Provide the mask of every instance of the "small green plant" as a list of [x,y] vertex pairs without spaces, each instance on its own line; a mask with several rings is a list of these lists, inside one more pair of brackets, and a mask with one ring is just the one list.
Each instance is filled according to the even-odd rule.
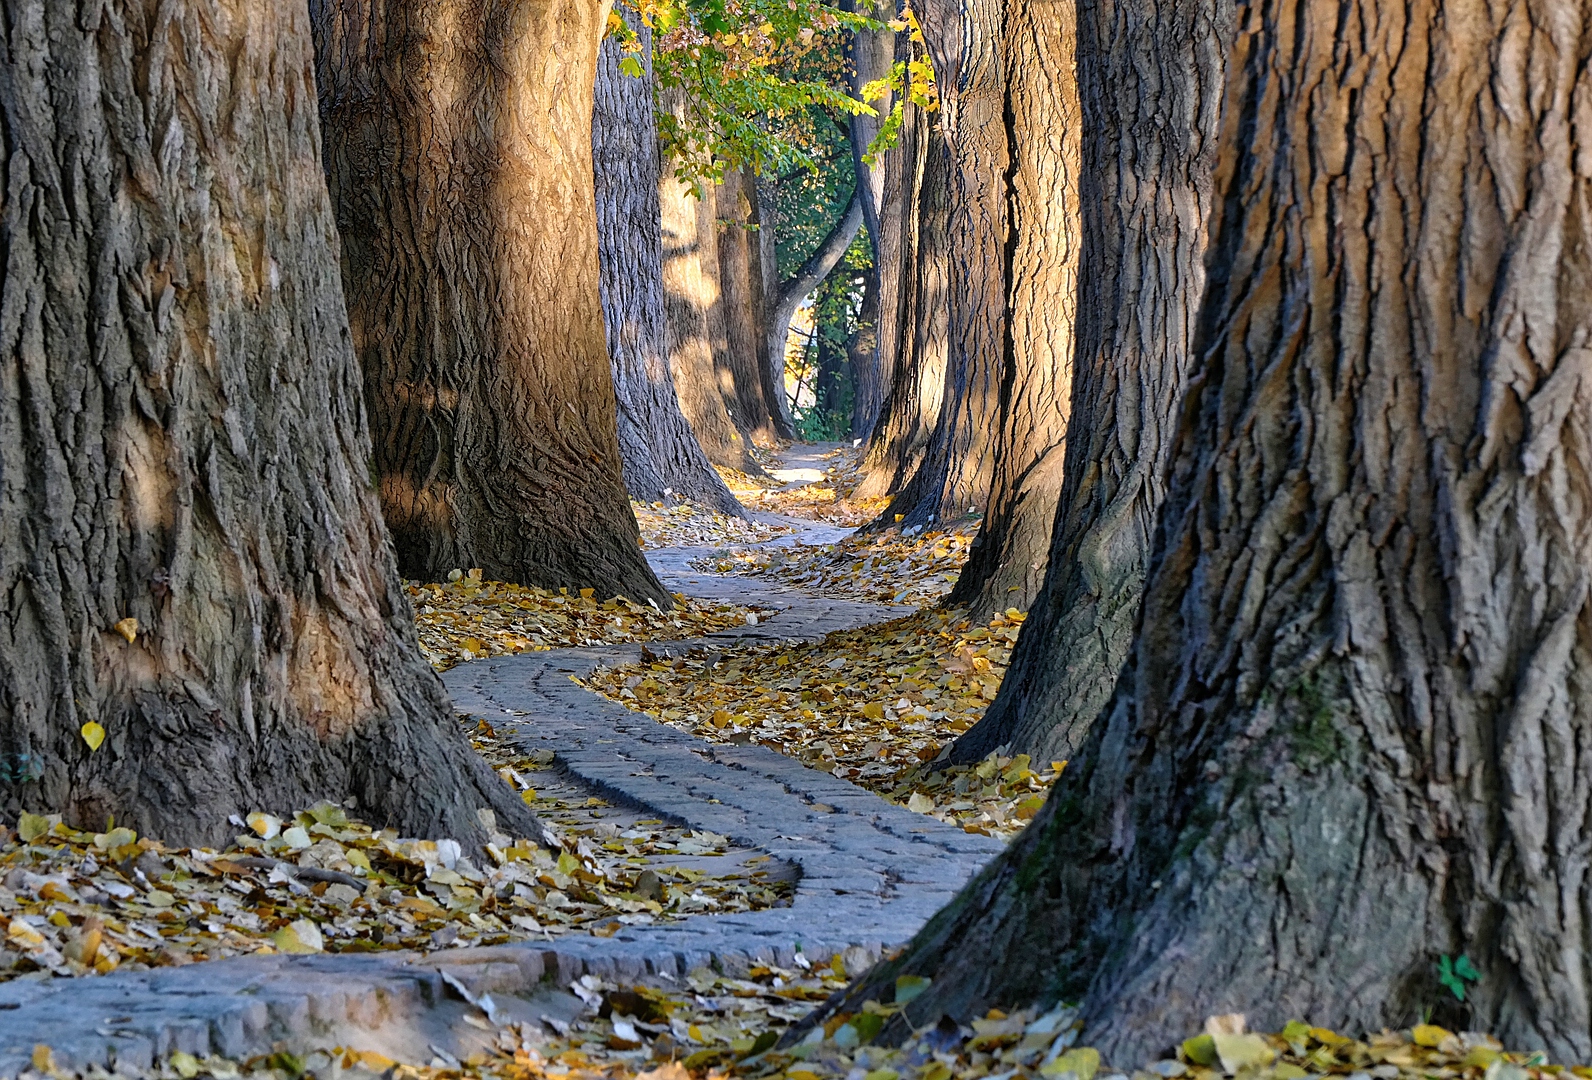
[[1482,976],[1466,955],[1461,955],[1455,960],[1446,955],[1441,955],[1438,965],[1439,982],[1453,993],[1456,999],[1461,1002],[1465,1001],[1466,983],[1477,983]]

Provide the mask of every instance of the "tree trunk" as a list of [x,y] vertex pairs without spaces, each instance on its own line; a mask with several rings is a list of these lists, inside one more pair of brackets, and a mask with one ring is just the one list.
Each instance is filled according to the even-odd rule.
[[1013,156],[1010,198],[1012,240],[1006,260],[1008,335],[1004,344],[1004,381],[994,480],[988,511],[957,584],[945,602],[968,610],[978,624],[999,610],[1029,608],[1044,579],[1061,486],[1071,401],[1078,263],[1081,244],[1079,191],[1081,118],[1075,69],[1076,39],[1075,0],[1013,0],[1006,10],[1003,44],[1007,85],[1006,113]]
[[852,379],[853,394],[850,417],[850,438],[865,439],[871,431],[884,397],[887,384],[883,381],[878,340],[880,275],[876,265],[865,272],[862,302],[859,309],[858,328],[848,347],[848,356]]
[[0,814],[61,812],[73,826],[101,830],[109,818],[174,843],[220,845],[236,831],[227,816],[261,809],[284,813],[324,800],[356,800],[359,817],[408,834],[484,839],[477,809],[492,807],[501,825],[529,836],[535,819],[465,744],[437,677],[423,661],[367,468],[371,446],[336,264],[337,237],[322,175],[309,26],[303,3],[260,0],[246,4],[5,0],[0,63],[0,212],[6,255],[0,293],[0,584],[8,606],[0,631]]
[[384,509],[405,575],[436,579],[455,568],[481,567],[489,579],[548,586],[590,586],[601,594],[671,602],[643,557],[621,478],[614,388],[600,308],[591,131],[596,56],[607,6],[601,0],[316,0],[317,60],[329,180],[342,238],[344,279],[355,345],[364,367]]
[[780,405],[789,417],[788,402],[784,395],[784,358],[788,343],[791,321],[802,302],[823,282],[839,263],[854,240],[863,220],[863,197],[860,190],[854,190],[844,211],[814,252],[789,280],[782,283],[771,305],[767,320],[766,355],[779,358],[770,364],[771,374],[777,372]]
[[645,77],[626,76],[618,68],[623,54],[615,37],[603,41],[596,80],[593,140],[601,296],[618,406],[618,438],[625,485],[631,497],[648,501],[663,499],[667,493],[739,517],[746,513],[711,466],[680,408],[669,366],[661,236],[657,129],[653,105],[651,30],[632,12],[625,16],[642,40]]
[[[863,159],[893,106],[893,94],[882,99],[871,103],[879,116],[858,115],[851,118],[848,133],[859,190],[863,198],[863,225],[869,238],[873,260],[864,307],[872,303],[877,321],[879,273],[886,259],[899,256],[899,249],[887,250],[881,238],[881,216],[885,211],[887,162],[882,159],[871,164]],[[882,25],[879,30],[854,30],[847,45],[852,67],[848,75],[853,95],[859,98],[868,83],[888,78],[895,58],[895,32],[886,25],[897,16],[895,0],[858,0],[856,7]],[[877,332],[864,323],[864,331],[851,351],[855,393],[852,412],[852,437],[868,438],[877,420],[891,379],[890,358],[881,351]]]
[[[881,354],[893,357],[891,382],[863,460],[864,475],[856,490],[857,498],[877,498],[896,493],[918,469],[942,405],[948,349],[948,281],[949,163],[938,129],[924,111],[909,104],[905,107],[898,166],[887,169],[885,216],[880,220],[884,251],[899,251],[899,257],[882,262],[879,331]],[[893,185],[900,184],[900,196],[891,198]]]
[[763,288],[763,265],[757,193],[753,177],[748,169],[727,170],[721,183],[714,188],[713,203],[716,213],[720,298],[725,330],[723,347],[715,361],[722,375],[728,373],[735,391],[731,411],[756,446],[775,447],[781,440],[795,437],[782,411],[779,394],[774,385],[766,344],[767,313]]
[[666,322],[670,368],[681,409],[709,460],[716,465],[755,475],[763,472],[750,455],[748,435],[737,427],[728,405],[733,396],[733,380],[721,380],[714,361],[714,341],[722,335],[722,312],[718,303],[718,268],[716,230],[699,228],[703,203],[693,196],[690,187],[665,170],[659,181]]
[[[1202,289],[1213,148],[1219,129],[1218,95],[1225,45],[1214,37],[1220,0],[1183,0],[1190,13],[1161,19],[1143,3],[1095,1],[1079,26],[1078,76],[1084,131],[1101,135],[1084,140],[1081,197],[1083,235],[1071,426],[1076,435],[1068,448],[1046,579],[1025,623],[999,694],[981,721],[956,741],[950,760],[972,762],[1001,747],[1045,761],[1071,758],[1106,701],[1129,652],[1157,515],[1165,494],[1165,471],[1180,402],[1193,365],[1191,337]],[[1149,43],[1158,59],[1145,69],[1130,52],[1137,42]]]
[[[1592,565],[1592,356],[1590,154],[1581,117],[1592,95],[1586,2],[1280,5],[1248,0],[1238,6],[1218,152],[1209,280],[1196,334],[1202,364],[1184,407],[1134,650],[1113,699],[1038,821],[909,949],[905,968],[939,975],[908,1018],[1033,997],[1082,1000],[1087,1039],[1123,1065],[1142,1060],[1213,1013],[1244,1012],[1263,1030],[1296,1015],[1347,1032],[1406,1026],[1423,1013],[1573,1062],[1592,1056],[1584,864],[1592,653],[1587,566]],[[1480,974],[1461,1005],[1433,979],[1439,956],[1466,955]]]
[[933,63],[941,102],[941,126],[950,158],[951,208],[948,232],[949,349],[944,400],[921,465],[893,502],[890,514],[902,514],[908,527],[947,522],[986,508],[993,478],[995,437],[1000,421],[1004,346],[1007,334],[1005,257],[1009,231],[1005,178],[1011,161],[1005,124],[1005,62],[1001,45],[1002,17],[1000,0],[929,0],[921,14],[924,34]]

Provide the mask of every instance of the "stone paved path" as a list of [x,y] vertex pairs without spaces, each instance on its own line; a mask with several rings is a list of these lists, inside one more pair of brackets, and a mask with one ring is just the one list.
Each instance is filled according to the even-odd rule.
[[[694,828],[712,831],[796,866],[801,873],[790,907],[626,929],[608,939],[581,935],[440,953],[252,957],[86,979],[21,979],[0,985],[0,1077],[11,1078],[27,1065],[35,1043],[49,1043],[62,1066],[141,1069],[176,1050],[244,1057],[282,1047],[297,1052],[340,1045],[377,1050],[400,1060],[427,1061],[439,1050],[460,1056],[485,1041],[478,1013],[464,998],[490,992],[508,1017],[531,1020],[572,1000],[557,991],[586,972],[611,977],[680,976],[703,964],[731,972],[765,960],[789,966],[798,952],[815,962],[849,950],[852,965],[864,964],[883,948],[903,943],[1002,845],[885,802],[867,791],[761,747],[711,744],[605,699],[571,682],[598,664],[633,660],[641,649],[628,646],[528,654],[461,665],[443,676],[460,710],[483,715],[529,749],[551,748],[562,768],[611,799]],[[761,622],[699,640],[698,644],[809,639],[896,616],[900,609],[816,599],[801,593],[690,571],[688,549],[648,553],[671,589],[783,609]],[[807,543],[835,539],[818,528],[807,528]],[[654,652],[689,648],[693,643],[653,644]]]

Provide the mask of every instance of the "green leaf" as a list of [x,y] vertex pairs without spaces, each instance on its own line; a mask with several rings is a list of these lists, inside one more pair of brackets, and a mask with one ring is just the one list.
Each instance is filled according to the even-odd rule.
[[1454,972],[1462,978],[1472,982],[1478,982],[1481,978],[1481,974],[1472,964],[1467,955],[1461,955],[1454,964]]
[[912,975],[903,975],[896,978],[894,1003],[904,1006],[919,996],[929,987],[931,980],[927,977]]
[[619,70],[624,75],[636,78],[644,78],[646,74],[644,67],[635,56],[627,56],[619,63]]
[[1439,961],[1439,983],[1449,989],[1460,1002],[1464,1002],[1465,994],[1464,980],[1456,972],[1450,956],[1442,955]]
[[1212,1036],[1208,1034],[1201,1034],[1184,1041],[1182,1045],[1183,1054],[1190,1061],[1196,1064],[1206,1066],[1212,1066],[1217,1063],[1218,1057],[1215,1042]]

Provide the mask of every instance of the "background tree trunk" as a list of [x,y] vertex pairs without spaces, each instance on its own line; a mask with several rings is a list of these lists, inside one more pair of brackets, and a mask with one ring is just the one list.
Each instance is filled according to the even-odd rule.
[[[871,103],[878,116],[856,115],[850,121],[848,133],[859,190],[863,197],[863,225],[869,238],[874,263],[863,308],[873,307],[876,325],[880,269],[887,258],[899,257],[899,249],[887,250],[882,238],[881,216],[885,211],[887,162],[882,158],[871,165],[864,159],[870,146],[893,107],[893,95]],[[891,358],[882,352],[876,328],[864,316],[864,329],[852,351],[854,395],[852,414],[852,437],[868,438],[875,424],[892,377]],[[848,76],[854,96],[860,98],[867,84],[888,78],[895,59],[895,32],[886,25],[897,16],[895,0],[861,0],[855,6],[882,25],[878,30],[854,30],[847,45],[851,68]]]
[[795,436],[781,408],[781,394],[775,387],[767,350],[768,313],[763,290],[763,262],[757,189],[749,169],[727,170],[713,193],[717,232],[720,298],[725,328],[724,347],[715,360],[721,372],[729,372],[734,388],[732,413],[755,445],[773,447]]
[[1014,165],[1010,179],[1011,241],[1006,259],[1008,337],[1004,344],[1004,381],[993,488],[987,513],[967,563],[946,603],[966,609],[982,624],[996,611],[1030,606],[1044,578],[1061,485],[1071,400],[1078,262],[1081,243],[1079,214],[1080,110],[1074,65],[1076,49],[1076,0],[1010,0],[1005,17],[1004,38],[1007,101],[1005,110]]
[[[949,162],[937,127],[923,110],[909,104],[905,108],[899,152],[900,169],[888,169],[881,235],[886,238],[885,251],[896,249],[900,257],[882,263],[879,330],[881,354],[893,356],[891,383],[863,460],[864,475],[856,490],[857,498],[877,498],[896,493],[918,469],[943,402],[948,345],[948,280]],[[892,200],[891,187],[899,183],[901,194]]]
[[[1217,160],[1209,281],[1196,343],[1205,362],[1188,392],[1133,654],[1112,701],[1037,823],[922,936],[906,965],[939,975],[908,1017],[1036,996],[1082,1000],[1087,1038],[1118,1063],[1139,1062],[1213,1013],[1244,1012],[1263,1030],[1296,1015],[1347,1032],[1405,1026],[1435,1005],[1434,1017],[1577,1062],[1592,1055],[1584,860],[1592,718],[1592,447],[1589,153],[1580,116],[1591,96],[1587,3],[1422,3],[1394,9],[1365,0],[1330,7],[1239,3]],[[1438,956],[1467,955],[1481,975],[1460,1006],[1433,979]]]
[[1001,46],[1002,16],[1000,0],[929,0],[920,15],[941,99],[941,128],[949,154],[951,197],[947,239],[948,255],[949,344],[944,401],[920,466],[893,502],[888,515],[903,514],[906,527],[948,523],[987,506],[993,476],[995,437],[999,429],[1006,321],[1004,260],[1009,227],[1005,179],[1010,159],[1005,121],[1005,63]]
[[613,380],[602,324],[591,152],[592,91],[605,6],[600,0],[316,0],[317,60],[329,181],[342,237],[344,280],[355,344],[365,371],[384,509],[405,575],[436,580],[453,568],[481,567],[489,579],[553,586],[591,586],[601,594],[671,602],[644,559],[621,477]]
[[[1070,758],[1109,696],[1130,648],[1157,513],[1165,495],[1165,471],[1180,402],[1194,361],[1190,343],[1202,290],[1211,171],[1218,126],[1224,44],[1214,36],[1221,0],[1183,0],[1187,13],[1161,17],[1144,3],[1093,0],[1080,8],[1078,78],[1085,139],[1081,180],[1082,242],[1071,430],[1045,582],[1028,615],[999,694],[980,722],[956,741],[950,760],[972,762],[1003,746],[1042,761]],[[1133,57],[1142,42],[1155,58],[1147,66]]]
[[653,101],[651,31],[636,14],[626,13],[626,19],[644,44],[636,59],[644,64],[645,77],[626,76],[618,68],[623,55],[616,38],[606,38],[601,49],[595,87],[593,142],[601,296],[618,406],[618,439],[626,489],[633,498],[649,501],[663,499],[666,493],[742,518],[746,512],[713,469],[681,411],[669,366],[660,217],[658,140]]
[[[738,428],[728,406],[733,397],[733,378],[721,378],[714,361],[715,341],[722,336],[722,312],[719,306],[716,228],[700,229],[700,217],[705,205],[692,194],[690,186],[677,179],[665,168],[659,180],[664,283],[670,367],[680,406],[707,457],[713,464],[755,475],[763,473],[749,452],[749,436]],[[679,90],[666,92],[678,97]]]
[[[302,2],[83,5],[65,0],[5,0],[0,33],[0,223],[6,250],[0,300],[0,582],[8,606],[0,630],[0,813],[60,812],[78,828],[101,829],[109,818],[174,843],[219,845],[234,833],[229,814],[303,809],[321,799],[356,800],[359,817],[406,834],[484,839],[477,809],[490,806],[506,829],[533,836],[530,813],[470,750],[452,718],[440,681],[422,659],[368,472],[370,440],[336,265],[337,238],[320,165],[310,34]],[[79,732],[91,720],[106,731],[96,751]]]

